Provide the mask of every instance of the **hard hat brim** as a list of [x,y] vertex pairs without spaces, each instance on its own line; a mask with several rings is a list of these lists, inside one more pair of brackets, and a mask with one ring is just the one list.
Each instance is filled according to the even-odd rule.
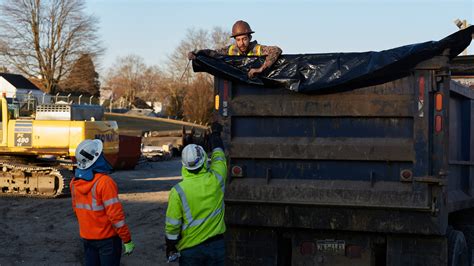
[[250,34],[256,33],[253,31],[249,31],[251,32],[246,32],[240,33],[233,35],[232,34],[230,38],[234,38],[238,36]]
[[202,168],[203,163],[199,164],[196,164],[198,165],[192,167],[188,166],[185,166],[183,163],[183,167],[184,167],[188,170],[195,170],[200,168],[201,166]]

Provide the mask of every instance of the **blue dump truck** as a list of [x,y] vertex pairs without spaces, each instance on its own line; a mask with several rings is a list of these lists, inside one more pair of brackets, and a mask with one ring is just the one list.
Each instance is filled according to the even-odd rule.
[[[404,64],[360,80],[349,79],[334,86],[332,92],[314,93],[295,92],[295,86],[282,82],[280,87],[273,82],[246,81],[231,71],[217,74],[214,59],[202,54],[193,62],[195,71],[206,71],[215,75],[216,108],[224,127],[224,141],[229,162],[229,178],[226,186],[227,264],[235,265],[471,265],[474,234],[474,91],[451,80],[450,69],[453,47],[443,47],[443,51],[421,57]],[[335,55],[340,68],[342,63],[340,55]],[[285,68],[284,62],[278,62],[276,68]],[[299,79],[300,89],[308,79]],[[273,77],[275,70],[265,77]],[[373,53],[368,61],[374,61]]]

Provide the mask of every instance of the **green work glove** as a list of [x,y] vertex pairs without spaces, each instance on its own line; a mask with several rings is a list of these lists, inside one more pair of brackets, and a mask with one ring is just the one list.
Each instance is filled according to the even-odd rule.
[[124,243],[124,249],[125,247],[124,254],[125,255],[130,255],[133,251],[135,248],[135,244],[131,241],[127,243]]

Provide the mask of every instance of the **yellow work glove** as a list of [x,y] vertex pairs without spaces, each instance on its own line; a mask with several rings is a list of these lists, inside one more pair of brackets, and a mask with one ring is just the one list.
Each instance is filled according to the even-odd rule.
[[131,241],[127,243],[124,243],[124,249],[125,247],[124,254],[125,255],[130,255],[133,251],[135,248],[135,244]]

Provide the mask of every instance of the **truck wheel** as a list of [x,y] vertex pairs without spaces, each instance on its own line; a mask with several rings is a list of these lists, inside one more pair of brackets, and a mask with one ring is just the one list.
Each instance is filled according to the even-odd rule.
[[459,231],[448,228],[447,236],[448,238],[448,266],[469,266],[468,251],[466,240],[463,233]]

